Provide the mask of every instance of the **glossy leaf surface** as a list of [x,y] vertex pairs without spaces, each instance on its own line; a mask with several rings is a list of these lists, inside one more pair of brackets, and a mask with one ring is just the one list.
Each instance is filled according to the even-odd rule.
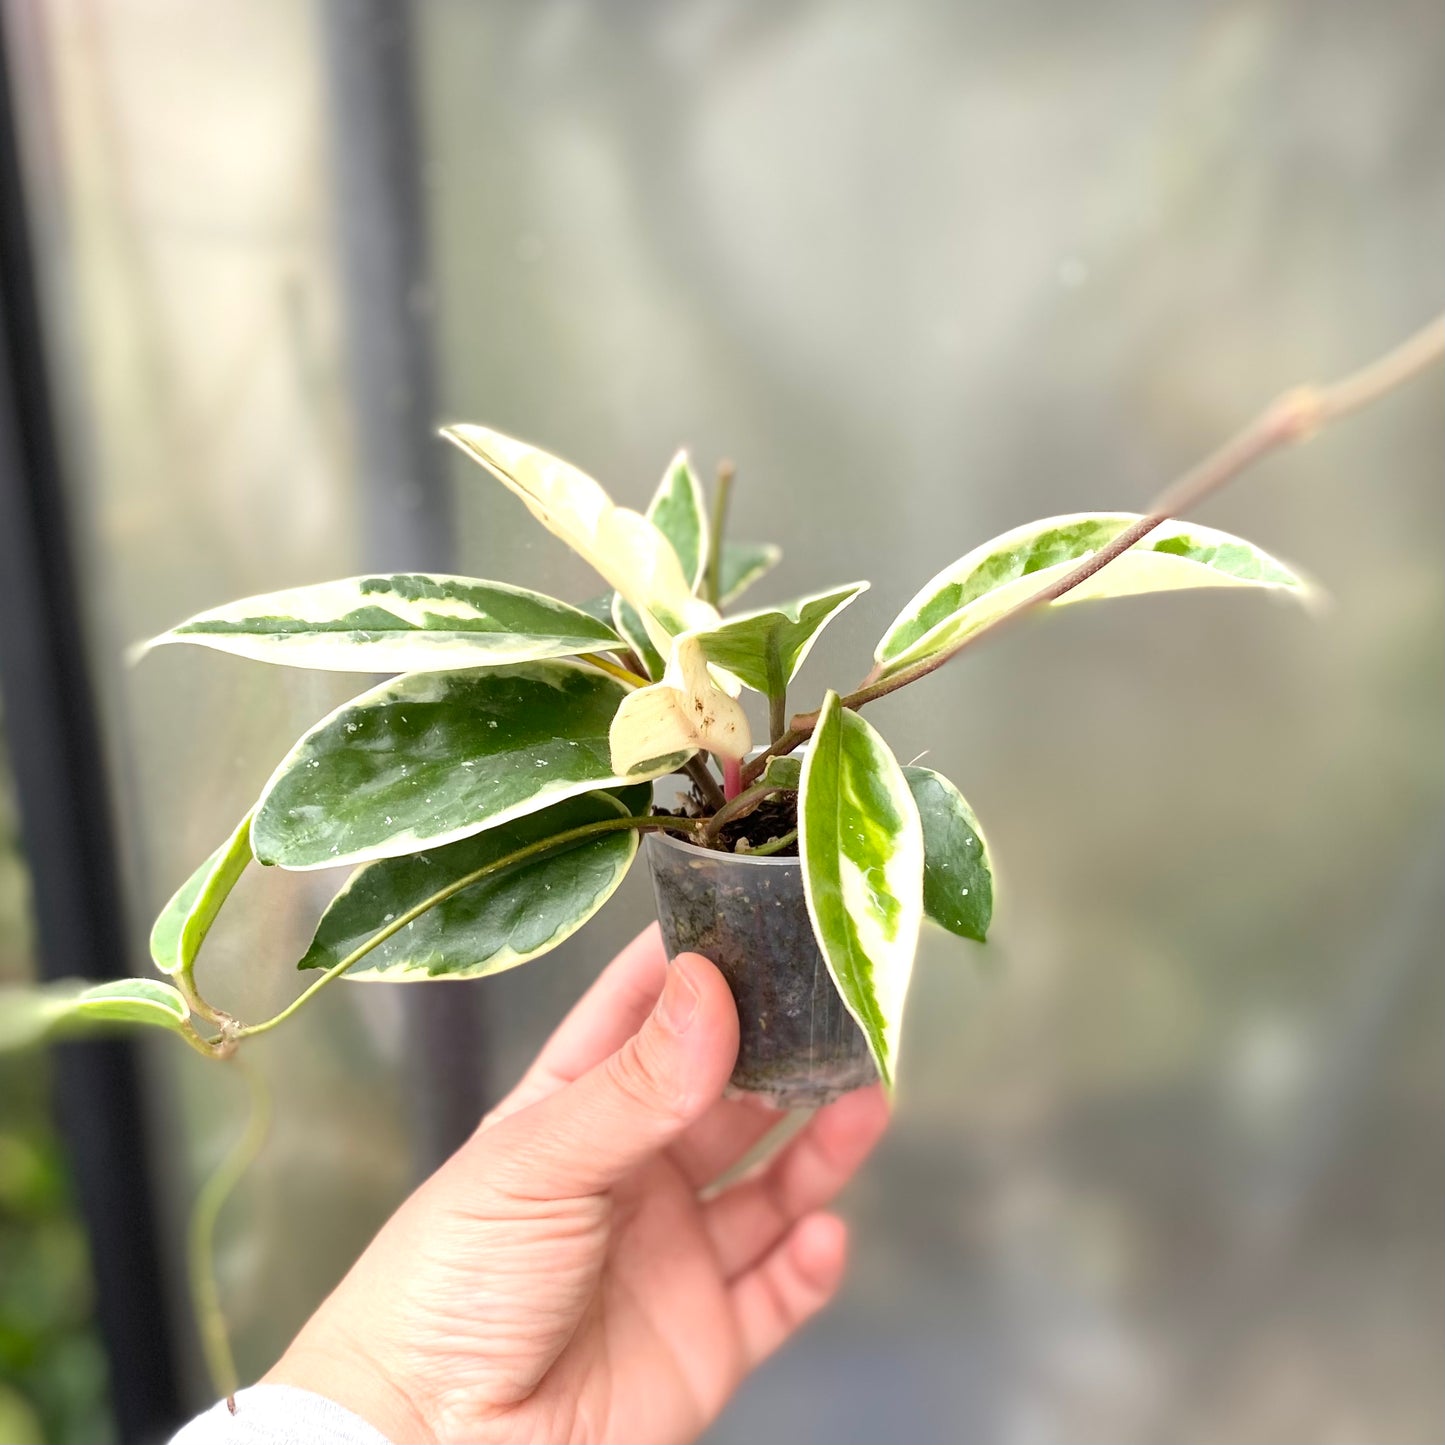
[[309,869],[395,856],[451,842],[538,810],[570,796],[641,779],[619,779],[611,771],[608,732],[627,687],[581,662],[551,660],[499,668],[416,674],[394,679],[347,703],[303,736],[274,774],[260,800],[252,829],[252,844],[259,860],[295,869]]
[[[555,948],[593,916],[611,897],[637,855],[639,831],[616,831],[491,872],[435,903],[371,950],[345,977],[356,980],[401,981],[477,977],[518,966]],[[412,856],[380,861],[357,870],[326,910],[299,968],[331,969],[377,933],[508,855],[576,828],[632,815],[630,804],[608,793],[590,793],[571,799],[475,836]],[[630,803],[645,812],[650,788],[632,789]]]
[[196,615],[147,644],[192,643],[268,663],[335,671],[398,673],[571,656],[618,646],[614,630],[580,609],[528,589],[462,577],[394,573],[352,578],[247,598]]
[[923,894],[925,915],[952,933],[981,942],[985,940],[993,910],[993,865],[975,814],[957,788],[949,780],[933,770],[915,766],[905,766],[903,772],[919,812],[923,833],[925,860]]
[[701,644],[709,662],[728,671],[745,685],[768,696],[781,694],[800,668],[824,626],[869,586],[864,581],[726,619],[717,626],[690,634]]
[[[891,625],[874,653],[884,677],[947,648],[1030,596],[1044,590],[1139,519],[1136,513],[1098,513],[1054,517],[1022,526],[981,545],[935,576],[907,605]],[[1309,587],[1295,572],[1254,545],[1229,534],[1188,522],[1168,521],[1051,605],[1060,606],[1093,599],[1208,587],[1254,587],[1308,597]]]
[[885,1084],[894,1083],[903,1013],[923,911],[924,850],[921,820],[903,771],[880,736],[861,716],[842,707],[837,694],[829,691],[803,764],[799,805],[799,846],[806,897],[816,936],[839,993],[867,1039]]

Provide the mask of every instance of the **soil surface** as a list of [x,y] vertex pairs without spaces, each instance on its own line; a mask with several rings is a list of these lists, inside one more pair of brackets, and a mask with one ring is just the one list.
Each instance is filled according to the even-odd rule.
[[[797,826],[797,792],[789,790],[770,795],[752,812],[724,826],[719,835],[719,851],[742,853],[753,851],[795,830]],[[681,807],[674,809],[653,808],[658,815],[693,818],[703,816],[707,813],[694,794],[690,793]],[[798,857],[797,842],[795,838],[771,856]]]

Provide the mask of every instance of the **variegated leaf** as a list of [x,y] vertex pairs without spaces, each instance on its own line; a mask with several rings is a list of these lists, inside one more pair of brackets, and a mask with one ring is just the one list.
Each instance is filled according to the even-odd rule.
[[749,587],[777,565],[782,559],[781,549],[772,543],[737,543],[726,540],[722,543],[719,566],[720,575],[719,595],[720,605],[727,606],[738,599]]
[[923,893],[924,915],[956,935],[984,943],[993,910],[993,869],[988,847],[973,811],[957,788],[944,776],[930,769],[909,765],[902,770],[919,812],[923,831],[925,863]]
[[635,511],[616,506],[598,483],[577,468],[530,445],[479,426],[464,424],[443,428],[443,435],[520,497],[536,518],[582,557],[638,610],[656,647],[665,653],[672,637],[691,628],[710,625],[717,617],[715,609],[696,597],[671,544],[654,523]]
[[661,679],[665,668],[665,660],[654,646],[641,617],[628,601],[619,594],[613,594],[612,605],[612,617],[615,629],[637,657],[649,679]]
[[727,618],[714,627],[689,634],[701,644],[709,662],[735,676],[745,685],[770,697],[783,693],[796,674],[824,626],[870,585],[859,582],[769,608]]
[[885,1085],[894,1083],[903,1011],[923,912],[924,844],[919,813],[902,770],[881,737],[859,714],[843,708],[837,693],[828,693],[802,767],[799,806],[799,847],[807,903],[817,940],[841,997],[865,1035]]
[[[355,980],[403,981],[476,977],[507,970],[545,954],[575,932],[605,904],[625,876],[636,855],[640,834],[635,830],[612,832],[490,872],[483,871],[515,852],[585,825],[633,815],[633,808],[612,794],[597,792],[573,798],[472,837],[408,857],[379,861],[358,869],[328,907],[299,968],[329,969],[406,915],[416,915],[370,951],[345,977]],[[646,812],[650,787],[628,790],[639,813]],[[457,891],[457,884],[481,871],[485,875]]]
[[[933,578],[904,608],[875,650],[881,676],[888,675],[951,646],[1028,597],[1042,591],[1083,560],[1097,552],[1140,518],[1132,513],[1096,513],[1057,517],[1026,524],[979,546]],[[1249,587],[1271,589],[1307,598],[1309,586],[1288,567],[1252,544],[1224,532],[1183,521],[1169,521],[1051,605],[1059,606],[1098,598],[1207,587]]]
[[149,939],[151,956],[162,973],[186,975],[190,973],[205,937],[224,903],[251,859],[250,830],[252,813],[248,812],[225,842],[200,865],[170,900],[155,921]]
[[192,643],[268,663],[337,671],[387,673],[445,670],[582,654],[618,647],[619,640],[611,628],[581,610],[539,593],[501,583],[453,576],[394,574],[352,578],[247,598],[196,615],[147,644]]
[[677,640],[662,681],[629,693],[617,711],[610,733],[611,762],[617,775],[631,777],[641,770],[656,776],[667,770],[661,762],[702,749],[730,758],[743,758],[751,746],[749,724],[741,705],[714,679],[697,638],[687,634]]
[[615,594],[609,591],[594,596],[576,605],[578,609],[595,620],[607,626],[612,627],[612,607]]
[[691,467],[686,451],[679,451],[670,464],[650,504],[646,515],[671,544],[692,590],[696,591],[702,580],[708,557],[710,526],[702,487]]
[[[252,845],[260,862],[305,870],[396,856],[451,842],[541,809],[564,798],[642,778],[620,779],[611,770],[608,739],[610,724],[628,689],[616,680],[581,663],[559,659],[495,668],[413,674],[394,679],[343,705],[301,738],[265,787],[252,827]],[[663,759],[650,777],[669,771],[675,760]]]
[[170,984],[148,979],[127,979],[92,985],[70,980],[39,987],[0,990],[0,1052],[30,1046],[49,1038],[81,1033],[107,1027],[138,1025],[181,1031],[189,1021],[189,1009],[179,991]]

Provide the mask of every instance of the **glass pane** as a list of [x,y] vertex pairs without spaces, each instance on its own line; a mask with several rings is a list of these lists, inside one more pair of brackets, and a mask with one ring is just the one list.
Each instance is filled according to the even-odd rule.
[[[167,649],[128,665],[126,649],[195,611],[228,598],[359,571],[350,438],[326,176],[319,43],[304,8],[288,4],[112,7],[60,4],[32,15],[24,73],[27,132],[41,214],[67,455],[85,567],[86,599],[133,909],[131,952],[136,971],[146,971],[148,923],[176,887],[231,829],[296,736],[367,680],[266,668],[194,649]],[[409,1178],[396,1060],[400,1010],[387,991],[342,993],[254,1052],[278,1105],[273,1138],[221,1221],[219,1269],[243,1374],[261,1373],[386,1214]],[[252,873],[208,948],[201,975],[207,995],[244,1018],[265,1018],[297,990],[293,968],[333,877]],[[192,1193],[242,1127],[246,1106],[242,1081],[159,1039],[150,1051],[157,1131],[170,1140],[165,1187],[178,1308],[184,1310],[183,1232]],[[191,1383],[197,1405],[211,1393],[194,1359]]]
[[[713,1438],[1089,1440],[1433,1439],[1442,1430],[1440,977],[1441,411],[1428,383],[1251,475],[1204,514],[1307,568],[1334,599],[1322,619],[1224,594],[1076,609],[1008,636],[873,714],[903,759],[925,751],[979,810],[1005,875],[995,943],[985,952],[930,935],[919,961],[896,1129],[845,1205],[857,1228],[845,1300],[742,1393]],[[435,0],[415,11],[433,292],[443,411],[536,439],[640,505],[677,445],[739,463],[735,535],[779,538],[788,554],[764,601],[862,575],[875,583],[809,660],[796,703],[864,674],[874,638],[921,582],[979,540],[1039,514],[1137,506],[1287,384],[1347,371],[1422,320],[1438,297],[1443,16],[1413,7],[962,5],[484,5]],[[145,918],[242,812],[289,741],[348,686],[178,649],[122,670],[121,649],[201,605],[362,565],[332,186],[324,14],[284,3],[95,7],[64,0],[33,28],[29,132],[53,233],[50,298],[88,554],[93,635],[120,789],[141,959]],[[258,1050],[284,1102],[276,1138],[227,1219],[223,1265],[244,1371],[261,1369],[403,1187],[407,1165],[397,1001],[381,990],[341,990]],[[508,1081],[604,957],[649,915],[639,875],[596,925],[544,962],[485,983],[493,1078]],[[216,996],[259,1013],[293,989],[288,966],[323,895],[317,877],[250,878],[205,967]],[[485,478],[455,461],[461,568],[584,599],[597,585]],[[158,1110],[187,1124],[173,1183],[178,1204],[238,1122],[233,1081],[158,1054]]]

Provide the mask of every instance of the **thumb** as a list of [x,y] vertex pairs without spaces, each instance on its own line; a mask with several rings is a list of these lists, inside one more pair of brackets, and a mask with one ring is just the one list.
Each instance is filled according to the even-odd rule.
[[735,1060],[738,1043],[737,1011],[726,981],[711,962],[697,954],[680,954],[668,967],[663,992],[639,1031],[617,1051],[563,1089],[505,1119],[485,1133],[488,1177],[500,1188],[536,1199],[562,1199],[604,1192],[678,1137],[720,1098]]

